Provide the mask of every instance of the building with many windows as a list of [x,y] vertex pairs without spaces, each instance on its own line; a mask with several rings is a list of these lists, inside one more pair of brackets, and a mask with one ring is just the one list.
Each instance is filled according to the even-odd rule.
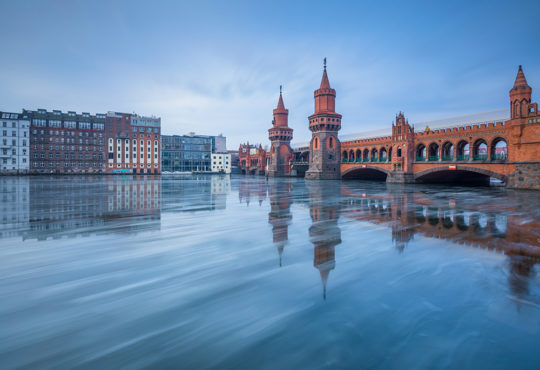
[[211,156],[212,160],[211,161],[211,172],[231,174],[231,154],[227,153],[213,153]]
[[213,136],[196,135],[192,132],[191,134],[182,136],[176,135],[162,135],[162,170],[165,172],[211,172],[211,156],[215,141]]
[[85,112],[81,114],[71,111],[65,113],[59,110],[48,111],[44,109],[38,109],[37,111],[23,110],[22,115],[27,117],[30,121],[30,163],[29,172],[33,174],[99,173],[105,173],[105,151],[106,147],[105,128],[105,114],[92,115]]
[[108,112],[106,117],[107,127],[107,173],[157,174],[161,173],[161,155],[160,150],[161,134],[161,118],[155,117],[146,117],[135,114],[112,112]]
[[28,173],[29,167],[29,146],[30,142],[29,131],[30,122],[27,115],[18,113],[0,112],[0,128],[1,132],[0,141],[0,174],[23,174]]

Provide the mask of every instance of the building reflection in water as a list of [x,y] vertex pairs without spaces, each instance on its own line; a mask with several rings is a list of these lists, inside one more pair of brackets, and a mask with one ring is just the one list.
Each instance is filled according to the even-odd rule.
[[184,212],[207,211],[226,209],[227,195],[231,189],[231,183],[229,175],[192,175],[179,177],[173,176],[162,177],[162,211],[175,212]]
[[[496,206],[485,209],[477,209],[469,204],[468,199],[455,199],[445,200],[445,204],[441,204],[438,197],[431,196],[421,192],[408,192],[398,185],[387,184],[387,191],[371,194],[364,189],[359,189],[344,182],[341,186],[341,195],[345,200],[341,212],[343,216],[353,220],[385,225],[391,229],[393,246],[402,253],[416,233],[428,238],[445,239],[456,244],[502,252],[508,255],[509,269],[508,277],[510,290],[518,297],[528,294],[528,284],[534,276],[534,267],[540,257],[540,224],[531,221],[524,226],[522,217],[512,215],[512,210],[497,210]],[[519,198],[519,192],[507,194],[517,199],[508,199],[508,203],[516,205],[527,203]]]
[[293,199],[291,194],[292,188],[292,182],[286,179],[282,180],[270,179],[268,183],[268,192],[270,203],[270,212],[268,216],[269,222],[272,226],[273,242],[277,248],[279,255],[279,266],[282,267],[282,256],[284,248],[288,241],[288,228],[292,220],[292,215],[290,209]]
[[[161,194],[161,177],[147,176],[143,178],[128,176],[102,176],[48,177],[34,176],[4,178],[1,183],[1,193],[9,198],[7,202],[3,202],[3,207],[10,209],[9,220],[2,220],[2,237],[15,236],[22,236],[23,240],[30,239],[45,240],[51,237],[58,238],[66,235],[72,237],[79,235],[87,236],[95,233],[112,232],[127,232],[131,233],[143,230],[160,230]],[[8,236],[4,231],[7,227],[13,230]]]
[[340,214],[339,194],[335,191],[340,189],[334,186],[336,182],[324,182],[315,181],[307,183],[309,195],[309,208],[312,224],[309,229],[310,240],[314,247],[314,265],[319,271],[323,286],[323,299],[326,299],[326,288],[329,275],[331,270],[335,269],[335,247],[341,243],[341,231],[338,225],[339,214]]
[[30,178],[26,176],[10,177],[12,176],[4,176],[0,178],[0,213],[1,217],[0,222],[0,238],[16,237],[20,235],[20,225],[28,225],[30,214]]
[[247,207],[254,198],[258,201],[259,206],[261,206],[263,202],[267,197],[267,190],[268,184],[265,178],[259,177],[253,178],[247,177],[239,179],[238,189],[239,203],[245,203]]

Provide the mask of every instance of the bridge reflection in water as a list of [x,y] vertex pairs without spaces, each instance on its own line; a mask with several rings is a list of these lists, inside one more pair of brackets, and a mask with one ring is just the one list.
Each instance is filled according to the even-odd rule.
[[308,231],[310,241],[314,248],[314,267],[320,271],[323,288],[323,298],[326,299],[326,287],[330,272],[336,268],[335,249],[341,242],[340,216],[343,222],[364,222],[384,226],[391,230],[393,246],[402,254],[416,235],[432,239],[443,239],[459,246],[484,249],[507,255],[510,273],[508,277],[510,287],[517,296],[528,292],[527,282],[534,274],[534,265],[540,261],[540,225],[538,218],[524,220],[522,214],[529,194],[500,189],[505,201],[495,204],[486,204],[481,200],[473,200],[477,197],[461,188],[447,188],[443,193],[421,186],[412,187],[394,184],[379,184],[359,182],[307,182],[281,179],[276,180],[251,182],[239,187],[240,199],[249,204],[250,197],[257,197],[260,205],[269,194],[270,204],[269,222],[272,226],[273,241],[278,249],[281,267],[283,251],[288,239],[288,228],[292,223],[291,205],[295,202],[308,209],[312,223]]

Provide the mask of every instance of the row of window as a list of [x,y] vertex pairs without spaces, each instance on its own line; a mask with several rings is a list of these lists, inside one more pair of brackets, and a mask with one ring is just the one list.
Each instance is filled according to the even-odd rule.
[[[38,135],[38,133],[41,135],[47,135],[76,136],[76,134],[74,131],[70,131],[48,130],[39,130],[33,129],[32,132],[33,135]],[[103,138],[103,133],[99,133],[93,132],[91,136],[89,132],[84,132],[80,131],[78,136],[82,137],[84,136],[88,137],[90,136]]]
[[[11,160],[11,164],[17,164],[17,162],[16,158],[12,158]],[[8,163],[8,159],[7,158],[3,158],[2,160],[3,164],[7,164]],[[22,163],[26,163],[27,161],[27,159],[26,158],[22,158]]]
[[[69,150],[73,151],[77,150],[77,146],[65,146],[63,145],[59,146],[57,145],[53,147],[53,145],[44,146],[42,143],[39,147],[40,150],[56,150],[56,151],[60,150],[64,151],[65,150]],[[101,152],[103,151],[103,147],[95,146],[97,147],[79,146],[78,149],[79,151],[83,151],[83,147],[85,151],[92,151]],[[34,150],[38,150],[38,145],[34,144],[33,147]]]
[[105,129],[105,125],[102,123],[80,122],[72,121],[66,121],[62,122],[61,120],[49,120],[48,125],[46,119],[33,119],[32,122],[34,127],[41,127],[64,128],[75,129],[80,128],[78,129],[93,130],[99,130],[103,131]]
[[[8,149],[2,149],[2,154],[4,155],[8,155]],[[17,155],[17,150],[15,149],[11,149],[11,155]],[[26,155],[26,149],[23,149],[22,151],[22,155]]]
[[[46,153],[33,153],[32,157],[36,159],[39,158],[43,159],[46,158]],[[54,158],[59,159],[61,158],[61,153],[49,153],[48,156],[49,160]],[[75,159],[77,154],[73,153],[64,153],[64,159],[70,159],[68,158]],[[84,153],[86,154],[79,153],[78,156],[79,159],[90,159],[90,154],[88,153]],[[97,160],[103,160],[103,154],[92,154],[92,159]]]
[[[8,136],[8,132],[7,130],[3,130],[2,132],[2,136],[4,137]],[[11,132],[12,135],[10,136],[16,137],[17,135],[17,130],[16,132],[15,130]],[[27,137],[27,131],[23,131],[23,137]]]
[[[105,167],[105,165],[100,163],[80,162],[52,162],[48,162],[48,167],[61,167],[62,163],[64,167],[89,167],[98,168]],[[47,162],[32,162],[32,167],[45,167],[47,166]]]
[[[7,139],[3,139],[2,141],[2,145],[4,146],[8,145],[8,141]],[[14,139],[10,142],[13,143],[10,145],[14,146],[17,146],[17,141],[18,140]],[[22,141],[22,145],[20,146],[27,146],[27,144],[28,144],[26,139],[25,139],[23,140]]]

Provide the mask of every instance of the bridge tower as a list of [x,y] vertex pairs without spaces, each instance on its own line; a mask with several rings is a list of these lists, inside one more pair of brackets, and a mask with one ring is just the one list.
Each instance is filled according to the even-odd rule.
[[338,132],[341,127],[341,115],[335,112],[335,102],[336,92],[330,85],[326,70],[326,57],[324,60],[324,68],[320,88],[314,91],[315,111],[309,118],[309,128],[312,132],[312,138],[310,145],[309,168],[305,175],[305,179],[341,179],[340,163],[341,161],[340,154],[341,146],[338,137]]
[[290,143],[293,137],[293,129],[288,126],[288,110],[284,106],[282,95],[282,88],[280,85],[280,94],[277,106],[273,111],[273,119],[272,123],[273,127],[269,129],[269,138],[271,142],[271,147],[267,172],[268,176],[274,177],[281,176],[289,176],[291,172],[291,167],[290,163],[293,157],[293,151],[290,145]]
[[529,115],[531,101],[532,89],[527,82],[521,65],[520,64],[513,88],[509,91],[510,99],[510,105],[511,119],[527,118]]
[[391,155],[391,160],[392,166],[391,171],[391,175],[387,178],[387,182],[404,183],[414,182],[413,166],[414,156],[414,128],[410,126],[402,111],[396,115],[395,121],[392,125],[392,145],[389,151],[389,158]]

